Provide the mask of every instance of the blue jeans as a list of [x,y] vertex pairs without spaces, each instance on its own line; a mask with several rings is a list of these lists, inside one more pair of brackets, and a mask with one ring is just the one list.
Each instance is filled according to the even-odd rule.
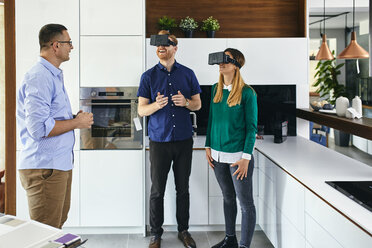
[[233,176],[232,175],[239,167],[232,167],[227,163],[220,163],[216,161],[213,161],[215,175],[222,191],[224,203],[224,211],[226,234],[230,236],[235,235],[235,230],[237,211],[236,195],[238,198],[240,203],[242,215],[241,232],[241,237],[240,246],[246,247],[250,247],[251,242],[256,223],[256,212],[253,199],[252,186],[252,178],[254,166],[254,161],[253,156],[249,163],[247,177],[242,180],[237,180],[237,175]]

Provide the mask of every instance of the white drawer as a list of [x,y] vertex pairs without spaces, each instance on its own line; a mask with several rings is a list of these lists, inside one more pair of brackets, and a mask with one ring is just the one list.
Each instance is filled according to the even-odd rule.
[[321,226],[345,248],[356,248],[354,247],[363,248],[368,248],[372,247],[372,238],[362,230],[355,225],[346,218],[332,208],[311,192],[306,190],[305,195],[305,210],[307,214],[317,221],[317,223]]
[[307,214],[305,214],[306,222],[306,238],[308,243],[311,244],[311,247],[316,248],[324,248],[326,243],[327,248],[342,248],[341,244],[340,244],[322,227],[310,216]]

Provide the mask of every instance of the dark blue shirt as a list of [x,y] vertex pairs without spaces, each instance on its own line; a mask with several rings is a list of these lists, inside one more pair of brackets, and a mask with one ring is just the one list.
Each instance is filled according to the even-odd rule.
[[149,99],[150,104],[156,101],[156,99],[158,92],[168,98],[168,103],[166,106],[149,116],[148,129],[149,138],[153,141],[158,142],[166,142],[186,140],[192,137],[192,125],[190,117],[190,111],[185,107],[179,107],[174,104],[172,100],[172,96],[177,94],[179,90],[186,99],[191,99],[192,95],[201,94],[201,90],[197,78],[192,70],[176,62],[174,64],[170,73],[159,61],[159,63],[142,74],[139,88],[137,96]]

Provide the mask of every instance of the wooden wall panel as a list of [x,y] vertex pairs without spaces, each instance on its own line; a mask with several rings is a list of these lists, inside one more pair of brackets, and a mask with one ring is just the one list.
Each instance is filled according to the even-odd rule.
[[16,65],[15,60],[16,56],[15,41],[15,0],[7,0],[4,5],[5,41],[5,95],[6,99],[5,114],[5,178],[5,213],[7,214],[16,215],[16,113]]
[[[173,1],[165,0],[146,0],[146,33],[147,37],[158,32],[157,23],[158,18],[165,15],[176,19],[177,23],[186,16],[190,16],[197,20],[199,23],[211,15],[219,20],[221,28],[216,34],[216,38],[242,38],[265,37],[305,37],[305,29],[306,0],[209,0],[177,0]],[[179,37],[183,37],[183,32],[177,28],[173,33]],[[205,32],[198,30],[195,37],[206,37]]]

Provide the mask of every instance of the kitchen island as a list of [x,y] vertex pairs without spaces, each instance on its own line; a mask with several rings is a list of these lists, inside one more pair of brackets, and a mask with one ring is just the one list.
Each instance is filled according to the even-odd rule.
[[275,247],[372,247],[372,212],[363,207],[325,183],[325,181],[372,181],[372,167],[350,158],[302,137],[288,137],[284,143],[274,144],[272,136],[265,136],[265,140],[257,140],[256,145],[259,188],[258,201],[259,216],[258,223]]

